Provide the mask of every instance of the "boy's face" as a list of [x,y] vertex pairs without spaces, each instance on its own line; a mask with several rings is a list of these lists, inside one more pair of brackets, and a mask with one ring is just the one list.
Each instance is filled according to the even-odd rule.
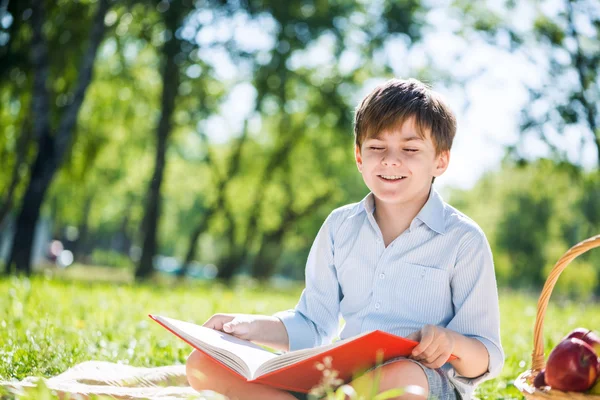
[[356,145],[355,156],[358,168],[362,175],[366,185],[374,194],[377,200],[392,204],[406,204],[412,201],[420,201],[429,194],[432,178],[442,175],[447,168],[449,160],[449,150],[436,155],[435,147],[428,130],[424,139],[420,138],[416,127],[414,118],[408,118],[400,128],[393,128],[382,132],[376,138],[366,139],[360,149]]

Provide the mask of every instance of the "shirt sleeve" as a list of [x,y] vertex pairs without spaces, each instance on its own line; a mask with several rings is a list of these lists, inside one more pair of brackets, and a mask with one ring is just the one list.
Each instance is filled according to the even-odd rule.
[[315,239],[308,256],[305,273],[306,286],[295,309],[280,312],[273,315],[282,321],[286,328],[289,339],[289,351],[314,347],[331,342],[338,332],[341,292],[334,263],[333,250],[332,214],[330,215],[322,226]]
[[491,250],[483,231],[473,231],[466,234],[457,255],[457,260],[451,281],[452,297],[455,315],[446,328],[448,328],[469,337],[475,338],[483,343],[489,353],[489,361],[487,373],[475,378],[468,378],[454,374],[453,378],[469,385],[475,385],[485,380],[493,378],[499,374],[504,364],[504,355],[500,338],[500,322],[498,293]]

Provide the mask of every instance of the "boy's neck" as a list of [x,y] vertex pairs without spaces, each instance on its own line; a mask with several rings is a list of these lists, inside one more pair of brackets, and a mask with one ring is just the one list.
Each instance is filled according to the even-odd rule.
[[427,201],[432,190],[430,186],[430,190],[423,195],[408,202],[393,204],[383,202],[374,197],[375,207],[374,217],[382,233],[384,241],[386,247],[390,243],[407,229],[408,229],[412,221],[417,215],[423,207]]

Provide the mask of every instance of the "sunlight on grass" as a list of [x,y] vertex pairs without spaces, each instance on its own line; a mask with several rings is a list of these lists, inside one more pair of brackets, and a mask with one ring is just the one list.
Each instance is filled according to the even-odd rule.
[[[269,314],[294,306],[303,288],[299,285],[290,289],[265,288],[254,284],[239,284],[229,289],[217,283],[195,283],[147,285],[136,285],[129,283],[95,283],[45,277],[29,279],[12,277],[0,279],[0,291],[6,294],[0,298],[0,327],[4,335],[0,336],[0,380],[21,379],[28,376],[53,376],[82,361],[99,360],[149,367],[184,363],[191,348],[182,341],[174,338],[147,317],[150,312],[197,323],[201,323],[215,312],[236,312]],[[536,310],[537,292],[531,295],[501,291],[502,340],[506,355],[506,362],[501,378],[482,384],[477,393],[480,399],[521,399],[520,393],[512,386],[513,380],[530,366],[532,348],[532,332]],[[600,330],[600,304],[551,300],[545,323],[545,345],[549,351],[570,329],[580,326]]]

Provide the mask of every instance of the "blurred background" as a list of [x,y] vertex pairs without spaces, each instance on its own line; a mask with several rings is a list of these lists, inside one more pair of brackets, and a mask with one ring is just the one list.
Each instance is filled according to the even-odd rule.
[[[593,0],[502,0],[470,2],[466,0],[286,1],[252,0],[212,1],[0,0],[0,268],[7,274],[77,271],[84,276],[92,269],[143,281],[163,274],[179,278],[229,281],[242,275],[262,281],[303,280],[305,259],[316,233],[331,209],[363,199],[367,192],[353,160],[353,111],[360,99],[376,85],[392,77],[422,79],[443,95],[457,114],[459,127],[448,172],[434,184],[446,200],[481,224],[493,248],[499,285],[512,288],[540,288],[553,264],[572,245],[600,232],[600,2]],[[555,290],[578,298],[599,295],[600,252],[591,252],[579,258],[561,277]]]

